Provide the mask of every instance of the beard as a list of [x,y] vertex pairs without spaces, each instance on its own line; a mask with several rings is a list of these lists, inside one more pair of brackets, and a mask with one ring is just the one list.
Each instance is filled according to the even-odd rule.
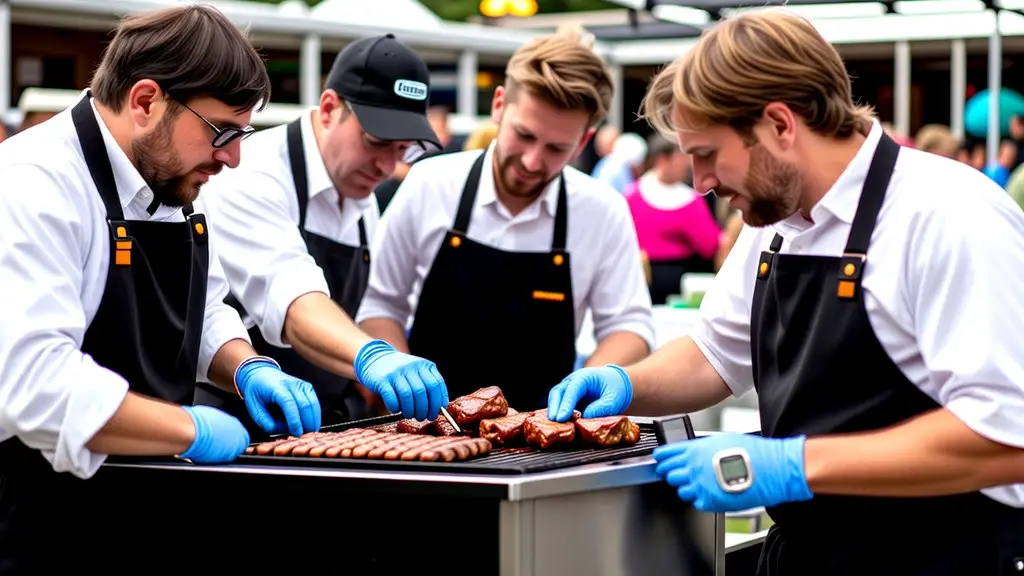
[[133,141],[131,145],[136,167],[142,177],[153,192],[155,201],[169,207],[181,207],[196,201],[202,183],[189,181],[188,176],[193,170],[202,170],[215,173],[222,167],[219,163],[201,164],[187,170],[183,168],[183,163],[174,146],[172,118],[165,116],[152,133]]
[[751,147],[749,169],[743,185],[748,194],[740,195],[733,189],[721,187],[717,191],[726,196],[738,196],[747,200],[749,207],[742,211],[744,223],[754,227],[764,227],[780,221],[794,214],[799,207],[800,193],[802,179],[796,167],[791,164],[776,158],[759,143]]
[[[553,174],[548,174],[541,172],[534,172],[527,170],[521,161],[521,156],[504,156],[496,144],[494,153],[496,164],[496,174],[500,192],[519,199],[534,199],[540,196],[547,187],[558,175],[560,171]],[[524,182],[515,176],[516,169],[520,173],[533,178],[528,182]]]

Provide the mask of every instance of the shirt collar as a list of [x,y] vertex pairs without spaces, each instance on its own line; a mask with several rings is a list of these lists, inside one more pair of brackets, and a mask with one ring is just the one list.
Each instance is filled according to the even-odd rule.
[[[876,149],[884,130],[877,120],[873,120],[871,129],[854,158],[850,162],[833,185],[813,208],[810,213],[811,220],[815,223],[820,223],[831,215],[848,224],[852,223],[856,213],[865,179]],[[785,237],[789,234],[800,233],[813,225],[798,212],[776,224],[776,231]]]
[[[494,181],[493,164],[493,158],[496,142],[492,142],[485,152],[484,163],[477,192],[477,201],[480,206],[485,206],[498,203]],[[557,205],[560,182],[564,175],[560,175],[550,182],[540,197],[542,205],[549,215],[554,216],[557,211]]]
[[[308,195],[310,199],[320,194],[327,194],[332,201],[336,201],[339,195],[328,172],[315,137],[312,118],[315,109],[309,109],[304,113],[300,123],[307,176]],[[371,207],[372,201],[369,197],[365,198],[351,198],[343,197],[343,203],[354,205],[359,213]]]
[[153,193],[141,175],[114,138],[96,108],[94,100],[90,99],[90,103],[103,139],[117,189],[122,209],[132,203],[140,194],[144,195],[147,202],[152,199]]

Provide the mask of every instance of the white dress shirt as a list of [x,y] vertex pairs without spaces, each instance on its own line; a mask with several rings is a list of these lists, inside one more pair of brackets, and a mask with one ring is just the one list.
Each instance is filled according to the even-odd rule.
[[[650,296],[646,285],[634,226],[626,201],[618,192],[569,166],[564,171],[567,187],[567,250],[569,254],[577,336],[587,308],[592,312],[596,340],[600,341],[614,332],[627,331],[638,335],[654,348],[654,338]],[[358,323],[371,318],[391,318],[404,327],[411,324],[418,295],[446,233],[451,229],[468,173],[479,152],[473,151],[436,156],[414,164],[382,217],[373,246],[370,281],[357,317]],[[515,216],[497,199],[491,166],[493,144],[487,151],[469,226],[468,237],[485,245],[507,251],[548,253],[551,249],[560,178],[556,178],[535,202]]]
[[[982,436],[1004,444],[1024,448],[1024,351],[1020,334],[1024,321],[1024,214],[999,186],[975,169],[958,162],[913,149],[902,148],[870,244],[862,283],[868,318],[881,345],[908,380]],[[781,253],[839,257],[844,250],[867,172],[882,131],[877,121],[864,145],[842,175],[810,213],[813,224],[798,214],[767,228],[745,227],[703,302],[693,336],[700,349],[737,396],[753,387],[750,341],[750,317],[759,255],[768,248],[776,232],[785,238]],[[984,490],[990,497],[1015,506],[1024,506],[1024,484]]]
[[[286,124],[256,133],[243,142],[241,162],[237,168],[223,171],[212,179],[204,189],[204,196],[211,212],[211,227],[218,235],[222,263],[230,286],[246,310],[246,326],[258,325],[266,342],[279,347],[289,347],[282,340],[287,311],[294,299],[311,292],[330,294],[323,272],[309,253],[299,229],[299,206],[288,153]],[[340,197],[328,173],[314,137],[310,111],[302,115],[301,127],[309,196],[305,225],[306,230],[341,244],[352,246],[360,246],[358,220],[363,219],[368,241],[373,238],[379,216],[379,209],[374,194],[362,200]]]
[[[81,350],[83,339],[100,306],[108,273],[110,235],[105,206],[90,176],[68,109],[50,120],[0,143],[0,171],[6,184],[0,191],[0,316],[0,441],[17,435],[27,446],[40,450],[58,472],[68,471],[82,478],[92,477],[107,456],[89,451],[85,445],[120,407],[130,385],[122,376],[98,364]],[[222,302],[228,291],[211,237],[207,302],[196,378],[204,381],[213,356],[229,339],[249,339],[236,312]],[[160,207],[151,217],[146,211],[154,195],[109,132],[98,112],[95,116],[102,132],[126,220],[185,222],[181,208]],[[195,213],[204,213],[202,202],[195,202]]]

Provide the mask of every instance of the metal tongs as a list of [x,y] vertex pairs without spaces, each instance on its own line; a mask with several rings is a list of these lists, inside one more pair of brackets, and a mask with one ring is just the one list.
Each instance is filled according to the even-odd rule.
[[456,433],[461,434],[462,432],[461,428],[458,425],[453,417],[449,413],[446,408],[442,406],[440,409],[440,412],[452,427],[455,429]]

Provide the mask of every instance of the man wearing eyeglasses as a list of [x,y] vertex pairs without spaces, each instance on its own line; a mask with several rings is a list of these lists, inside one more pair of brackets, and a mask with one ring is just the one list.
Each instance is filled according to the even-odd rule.
[[[240,456],[251,440],[241,421],[208,406],[191,406],[197,378],[242,396],[251,416],[265,431],[299,435],[320,428],[320,407],[310,384],[282,372],[271,359],[256,355],[237,312],[222,301],[228,293],[203,210],[198,198],[200,187],[224,166],[236,166],[253,109],[269,100],[270,84],[264,63],[245,36],[215,8],[185,5],[126,18],[107,48],[90,87],[72,108],[0,144],[0,170],[7,184],[0,192],[0,438],[0,574],[61,573],[69,562],[76,571],[100,568],[89,559],[102,557],[102,569],[118,572],[115,554],[101,554],[115,542],[144,559],[183,511],[163,508],[184,503],[171,482],[154,475],[144,485],[110,488],[111,469],[94,479],[108,455],[175,456],[197,463],[226,463]],[[163,519],[117,532],[93,525],[139,506],[142,501],[148,517]]]
[[[222,261],[231,290],[231,302],[241,310],[256,351],[276,359],[287,371],[312,382],[321,401],[323,424],[356,420],[386,410],[419,419],[433,419],[448,401],[446,385],[433,362],[400,352],[383,341],[366,336],[352,321],[367,285],[371,256],[368,247],[380,216],[373,189],[394,171],[396,164],[428,146],[441,147],[428,119],[429,72],[421,58],[391,34],[354,40],[338,54],[329,73],[318,105],[287,125],[265,130],[245,142],[242,163],[211,180],[208,198]],[[244,407],[235,396],[203,383],[197,388],[196,402],[216,406],[245,420]],[[250,431],[260,433],[250,422]]]

